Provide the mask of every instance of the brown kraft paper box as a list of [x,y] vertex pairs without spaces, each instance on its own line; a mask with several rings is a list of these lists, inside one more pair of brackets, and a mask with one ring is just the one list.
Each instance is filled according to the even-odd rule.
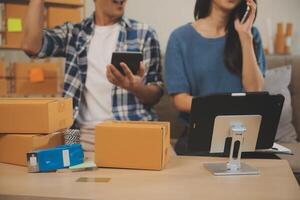
[[0,134],[0,162],[5,163],[19,165],[23,166],[27,166],[27,160],[26,153],[39,149],[50,148],[58,146],[64,143],[63,133],[51,133],[53,134],[43,135],[20,134]]
[[70,127],[73,123],[73,115],[72,98],[0,98],[0,133],[6,133],[4,134],[14,133],[43,134],[56,132]]
[[170,137],[170,126],[168,122],[130,122],[110,121],[97,125],[96,129],[95,150],[95,162],[98,167],[124,168],[135,169],[158,170],[164,169],[169,159]]
[[61,63],[57,62],[58,63],[45,62],[41,63],[13,63],[13,70],[15,79],[14,84],[14,91],[13,91],[15,95],[56,95],[61,93],[61,88],[63,78],[62,77],[63,75],[61,67]]

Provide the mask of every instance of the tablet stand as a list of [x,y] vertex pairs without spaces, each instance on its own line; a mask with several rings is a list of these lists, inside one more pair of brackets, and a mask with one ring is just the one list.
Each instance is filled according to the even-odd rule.
[[[241,155],[243,147],[244,140],[244,136],[247,130],[247,129],[243,123],[236,122],[232,122],[231,125],[230,131],[230,135],[232,139],[230,150],[230,154],[229,161],[228,163],[212,163],[204,164],[205,167],[215,175],[217,176],[238,175],[257,175],[260,173],[257,169],[250,166],[244,163],[241,163]],[[239,148],[238,149],[238,154],[236,159],[233,155],[235,147]],[[238,143],[238,146],[234,145]]]
[[[258,174],[258,170],[241,163],[240,156],[241,152],[253,152],[259,149],[267,149],[273,146],[274,141],[284,101],[283,95],[271,95],[265,92],[255,92],[253,93],[233,93],[213,94],[205,96],[194,97],[192,101],[192,106],[190,116],[190,123],[188,135],[188,142],[187,149],[189,154],[193,155],[198,154],[203,155],[208,153],[212,155],[224,154],[227,149],[227,143],[228,139],[232,139],[231,154],[229,162],[222,164],[206,164],[205,166],[216,175]],[[237,154],[237,160],[233,158],[234,152],[238,152],[232,150],[237,147],[239,142],[239,154]]]

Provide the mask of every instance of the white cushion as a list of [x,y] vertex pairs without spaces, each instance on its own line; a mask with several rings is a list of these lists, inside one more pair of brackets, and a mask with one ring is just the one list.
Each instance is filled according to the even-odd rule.
[[291,95],[289,90],[288,87],[290,84],[291,80],[292,66],[290,65],[272,69],[266,71],[265,84],[265,90],[269,92],[271,93],[269,94],[282,94],[285,98],[285,100],[278,128],[276,135],[275,141],[281,143],[296,143],[297,135],[297,134],[294,127],[292,123],[293,116],[292,115],[293,112],[291,102]]

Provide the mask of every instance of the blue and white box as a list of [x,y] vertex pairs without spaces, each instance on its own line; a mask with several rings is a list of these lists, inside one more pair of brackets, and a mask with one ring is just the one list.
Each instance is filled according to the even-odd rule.
[[65,145],[59,146],[55,148],[45,149],[35,151],[28,153],[27,154],[27,158],[28,168],[29,172],[45,172],[54,171],[59,169],[68,168],[68,167],[80,164],[84,162],[84,155],[83,150],[81,144],[75,144],[73,145]]

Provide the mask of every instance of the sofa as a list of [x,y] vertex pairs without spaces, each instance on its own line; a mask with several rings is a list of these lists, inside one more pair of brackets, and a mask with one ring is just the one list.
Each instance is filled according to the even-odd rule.
[[295,155],[278,155],[280,158],[285,159],[290,163],[290,165],[298,180],[299,182],[300,178],[300,55],[296,55],[298,56],[268,56],[267,59],[267,65],[269,69],[274,68],[276,68],[285,65],[291,64],[292,66],[292,76],[291,83],[289,88],[291,93],[293,113],[293,120],[292,122],[296,130],[296,132],[298,136],[298,143],[289,144],[287,143],[282,144],[290,149],[291,149],[294,154]]
[[[267,69],[273,69],[282,66],[290,64],[292,65],[292,75],[291,82],[289,88],[291,93],[293,113],[293,120],[292,122],[295,128],[298,135],[298,143],[284,144],[284,146],[288,147],[293,151],[294,155],[278,155],[280,158],[288,160],[295,175],[298,176],[300,175],[300,56],[275,55],[277,56],[267,56]],[[184,127],[180,120],[177,117],[177,112],[174,107],[170,97],[167,95],[167,91],[162,98],[161,102],[156,106],[156,110],[158,114],[161,121],[171,121],[171,131],[172,145],[176,144],[176,139],[181,135],[184,130]]]

